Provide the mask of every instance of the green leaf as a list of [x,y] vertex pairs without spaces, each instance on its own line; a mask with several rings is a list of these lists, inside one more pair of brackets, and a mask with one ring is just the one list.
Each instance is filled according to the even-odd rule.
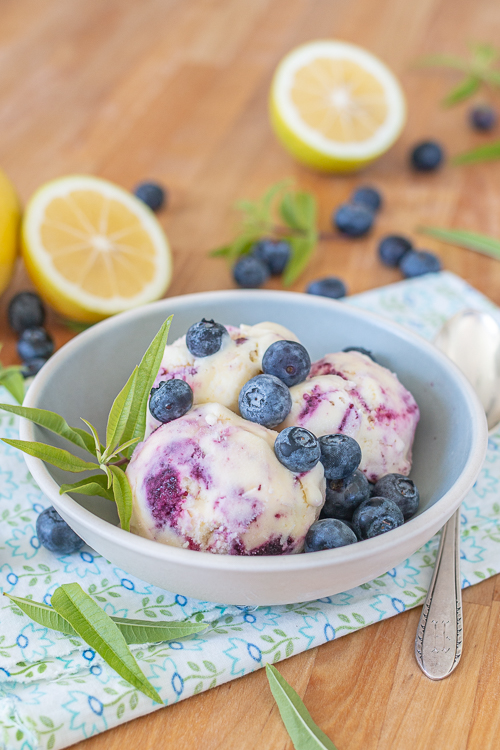
[[444,106],[451,106],[465,100],[474,94],[479,89],[481,82],[477,76],[468,76],[449,92],[442,102]]
[[61,585],[52,595],[51,602],[56,611],[70,623],[78,634],[123,678],[153,700],[161,704],[162,699],[140,669],[118,627],[112,620],[77,583]]
[[481,69],[489,67],[498,57],[499,53],[495,47],[488,43],[474,42],[469,44],[472,53],[473,63],[474,66]]
[[128,418],[131,410],[137,380],[138,366],[136,366],[130,376],[125,385],[115,399],[109,413],[106,432],[106,448],[105,457],[109,453],[114,452],[114,448],[118,446],[122,438],[123,433],[126,427]]
[[[138,367],[133,397],[130,407],[125,426],[121,433],[120,442],[136,439],[142,442],[145,434],[148,398],[159,370],[167,341],[172,315],[163,324],[146,351]],[[127,457],[131,456],[134,447],[130,446],[123,452]]]
[[283,284],[287,286],[291,285],[300,275],[307,265],[309,261],[317,243],[317,232],[312,232],[305,236],[291,236],[286,238],[290,244],[291,250],[291,256],[288,262],[283,275]]
[[308,232],[315,229],[316,217],[316,202],[312,194],[304,192],[298,192],[296,193],[287,193],[283,198],[280,205],[280,212],[283,219],[287,225],[293,229],[305,232]]
[[160,621],[152,622],[145,620],[136,620],[124,618],[112,617],[113,620],[117,625],[124,636],[128,644],[140,644],[161,642],[175,640],[198,633],[207,628],[206,624],[195,623],[188,621],[181,622],[173,621]]
[[130,521],[132,513],[132,507],[133,501],[132,492],[126,474],[121,468],[114,466],[109,466],[113,479],[112,489],[116,503],[122,529],[130,532]]
[[448,54],[430,54],[417,59],[415,63],[417,66],[432,67],[446,67],[466,72],[470,71],[470,63],[466,60],[454,55]]
[[420,226],[416,231],[436,238],[441,241],[478,252],[500,260],[500,240],[481,234],[464,230],[449,230],[436,227]]
[[79,447],[96,456],[93,437],[85,431],[79,428],[74,428],[69,426],[64,418],[57,414],[51,411],[7,404],[0,404],[0,408],[6,411],[10,412],[27,419],[63,437]]
[[451,160],[452,164],[457,165],[469,164],[487,161],[496,160],[500,158],[500,141],[495,141],[465,152],[456,156]]
[[56,612],[53,607],[32,600],[11,595],[4,592],[4,595],[12,601],[31,619],[44,627],[58,631],[65,634],[74,636],[78,634],[65,618]]
[[107,477],[103,474],[98,474],[78,481],[72,484],[63,484],[60,488],[60,494],[71,492],[79,494],[83,494],[91,496],[100,496],[105,498],[110,501],[114,502],[115,498],[112,490],[107,489]]
[[69,471],[74,473],[98,468],[97,464],[85,461],[71,454],[67,451],[50,445],[34,441],[25,441],[13,439],[2,438],[3,442],[24,452],[64,470]]
[[67,319],[62,319],[61,321],[67,328],[76,333],[81,333],[96,324],[93,323],[83,323],[74,321]]
[[266,671],[271,691],[276,702],[283,722],[296,750],[337,750],[332,741],[319,728],[314,722],[304,704],[297,693],[286,681],[274,666],[267,664]]
[[226,245],[215,249],[209,252],[209,256],[212,257],[226,257],[230,254],[231,245]]
[[494,70],[489,71],[484,71],[482,74],[482,79],[487,83],[491,85],[496,87],[500,87],[500,71]]
[[25,386],[24,379],[20,371],[16,366],[11,368],[5,368],[0,371],[0,385],[3,385],[10,394],[17,400],[19,404],[22,404],[25,394]]

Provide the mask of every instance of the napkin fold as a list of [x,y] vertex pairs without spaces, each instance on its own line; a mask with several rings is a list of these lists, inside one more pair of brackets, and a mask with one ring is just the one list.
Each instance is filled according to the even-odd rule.
[[[39,545],[35,529],[37,515],[50,503],[33,481],[20,452],[0,442],[0,588],[4,592],[49,603],[51,595],[60,584],[76,581],[111,615],[156,620],[180,620],[191,618],[211,624],[211,629],[180,641],[131,647],[135,657],[167,706],[302,651],[312,648],[420,604],[426,596],[439,539],[435,537],[411,557],[381,577],[352,590],[312,602],[255,608],[230,606],[198,601],[151,586],[113,565],[86,546],[75,554],[56,556]],[[79,638],[69,638],[33,622],[6,598],[0,599],[0,746],[9,750],[57,750],[160,707],[119,677],[100,657]],[[444,272],[388,286],[346,299],[344,303],[382,314],[431,340],[446,319],[465,307],[491,312],[500,323],[499,311],[488,299],[453,274]],[[461,558],[462,586],[469,586],[496,574],[500,569],[500,506],[497,500],[500,477],[500,432],[490,438],[487,455],[479,478],[461,506]],[[17,418],[0,410],[0,437],[17,437]],[[0,400],[7,401],[10,395],[0,388]]]

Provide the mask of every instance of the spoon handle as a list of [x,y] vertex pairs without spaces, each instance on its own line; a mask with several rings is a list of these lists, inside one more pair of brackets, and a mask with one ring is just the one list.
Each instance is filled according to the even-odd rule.
[[418,625],[415,643],[415,654],[417,662],[426,676],[434,680],[439,680],[448,676],[457,666],[461,657],[463,632],[462,619],[462,601],[460,584],[459,541],[460,511],[458,509],[443,528],[432,579]]

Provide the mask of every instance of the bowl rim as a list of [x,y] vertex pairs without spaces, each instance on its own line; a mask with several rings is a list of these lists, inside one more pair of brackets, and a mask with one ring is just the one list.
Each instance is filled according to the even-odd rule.
[[[410,538],[419,537],[427,529],[432,530],[429,538],[451,517],[473,484],[481,468],[486,452],[488,433],[484,411],[478,398],[469,382],[456,365],[432,344],[418,334],[381,315],[328,298],[316,297],[302,293],[277,290],[223,290],[188,294],[163,299],[105,319],[70,340],[55,353],[36,376],[29,387],[23,405],[37,408],[37,398],[59,363],[74,355],[82,345],[103,332],[120,326],[130,319],[149,317],[152,312],[165,309],[167,318],[169,306],[189,307],[191,302],[240,301],[242,294],[257,301],[267,299],[286,299],[302,306],[314,305],[331,311],[332,305],[347,311],[356,319],[372,318],[380,326],[416,345],[441,362],[463,391],[471,416],[471,451],[459,477],[452,487],[427,510],[389,533],[342,548],[297,555],[255,556],[219,555],[171,546],[127,532],[87,510],[68,495],[59,495],[59,486],[41,459],[23,454],[29,469],[40,488],[67,519],[87,528],[107,542],[124,547],[133,545],[135,553],[148,558],[154,557],[160,562],[177,563],[186,568],[198,568],[200,564],[212,571],[267,573],[289,572],[322,568],[340,560],[347,565],[352,561],[361,562],[371,557],[382,544],[385,552],[399,546],[411,529]],[[34,441],[36,425],[27,419],[20,418],[20,439]],[[443,505],[447,508],[443,521]]]

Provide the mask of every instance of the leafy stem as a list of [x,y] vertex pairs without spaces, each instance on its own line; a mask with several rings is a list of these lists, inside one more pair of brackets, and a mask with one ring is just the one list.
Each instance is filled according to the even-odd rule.
[[290,256],[284,271],[283,280],[285,286],[292,284],[304,270],[310,259],[319,239],[329,239],[333,236],[329,233],[320,234],[317,227],[317,210],[316,201],[312,193],[290,190],[290,181],[284,181],[271,186],[261,198],[255,201],[239,201],[235,206],[242,214],[238,233],[230,243],[214,250],[210,254],[214,257],[225,257],[232,266],[240,256],[250,253],[255,243],[263,238],[287,241],[290,247]]
[[102,472],[60,487],[60,494],[70,492],[103,497],[116,503],[122,528],[129,531],[132,508],[132,494],[124,468],[129,461],[134,446],[144,439],[145,434],[148,397],[161,363],[171,321],[171,316],[163,324],[138,365],[114,401],[108,417],[106,432],[106,446],[102,445],[96,429],[91,423],[82,418],[89,431],[70,426],[63,417],[51,411],[7,404],[0,404],[0,408],[24,418],[64,438],[97,461],[87,461],[65,450],[40,442],[2,439],[8,444],[66,471],[77,473],[97,470]]
[[458,56],[447,54],[431,54],[418,59],[415,65],[429,67],[442,67],[458,71],[463,74],[462,80],[447,94],[442,103],[445,106],[451,106],[463,101],[475,94],[482,86],[495,89],[500,88],[500,70],[493,67],[500,55],[500,51],[488,43],[476,43],[469,44],[470,54],[468,58],[462,58]]

